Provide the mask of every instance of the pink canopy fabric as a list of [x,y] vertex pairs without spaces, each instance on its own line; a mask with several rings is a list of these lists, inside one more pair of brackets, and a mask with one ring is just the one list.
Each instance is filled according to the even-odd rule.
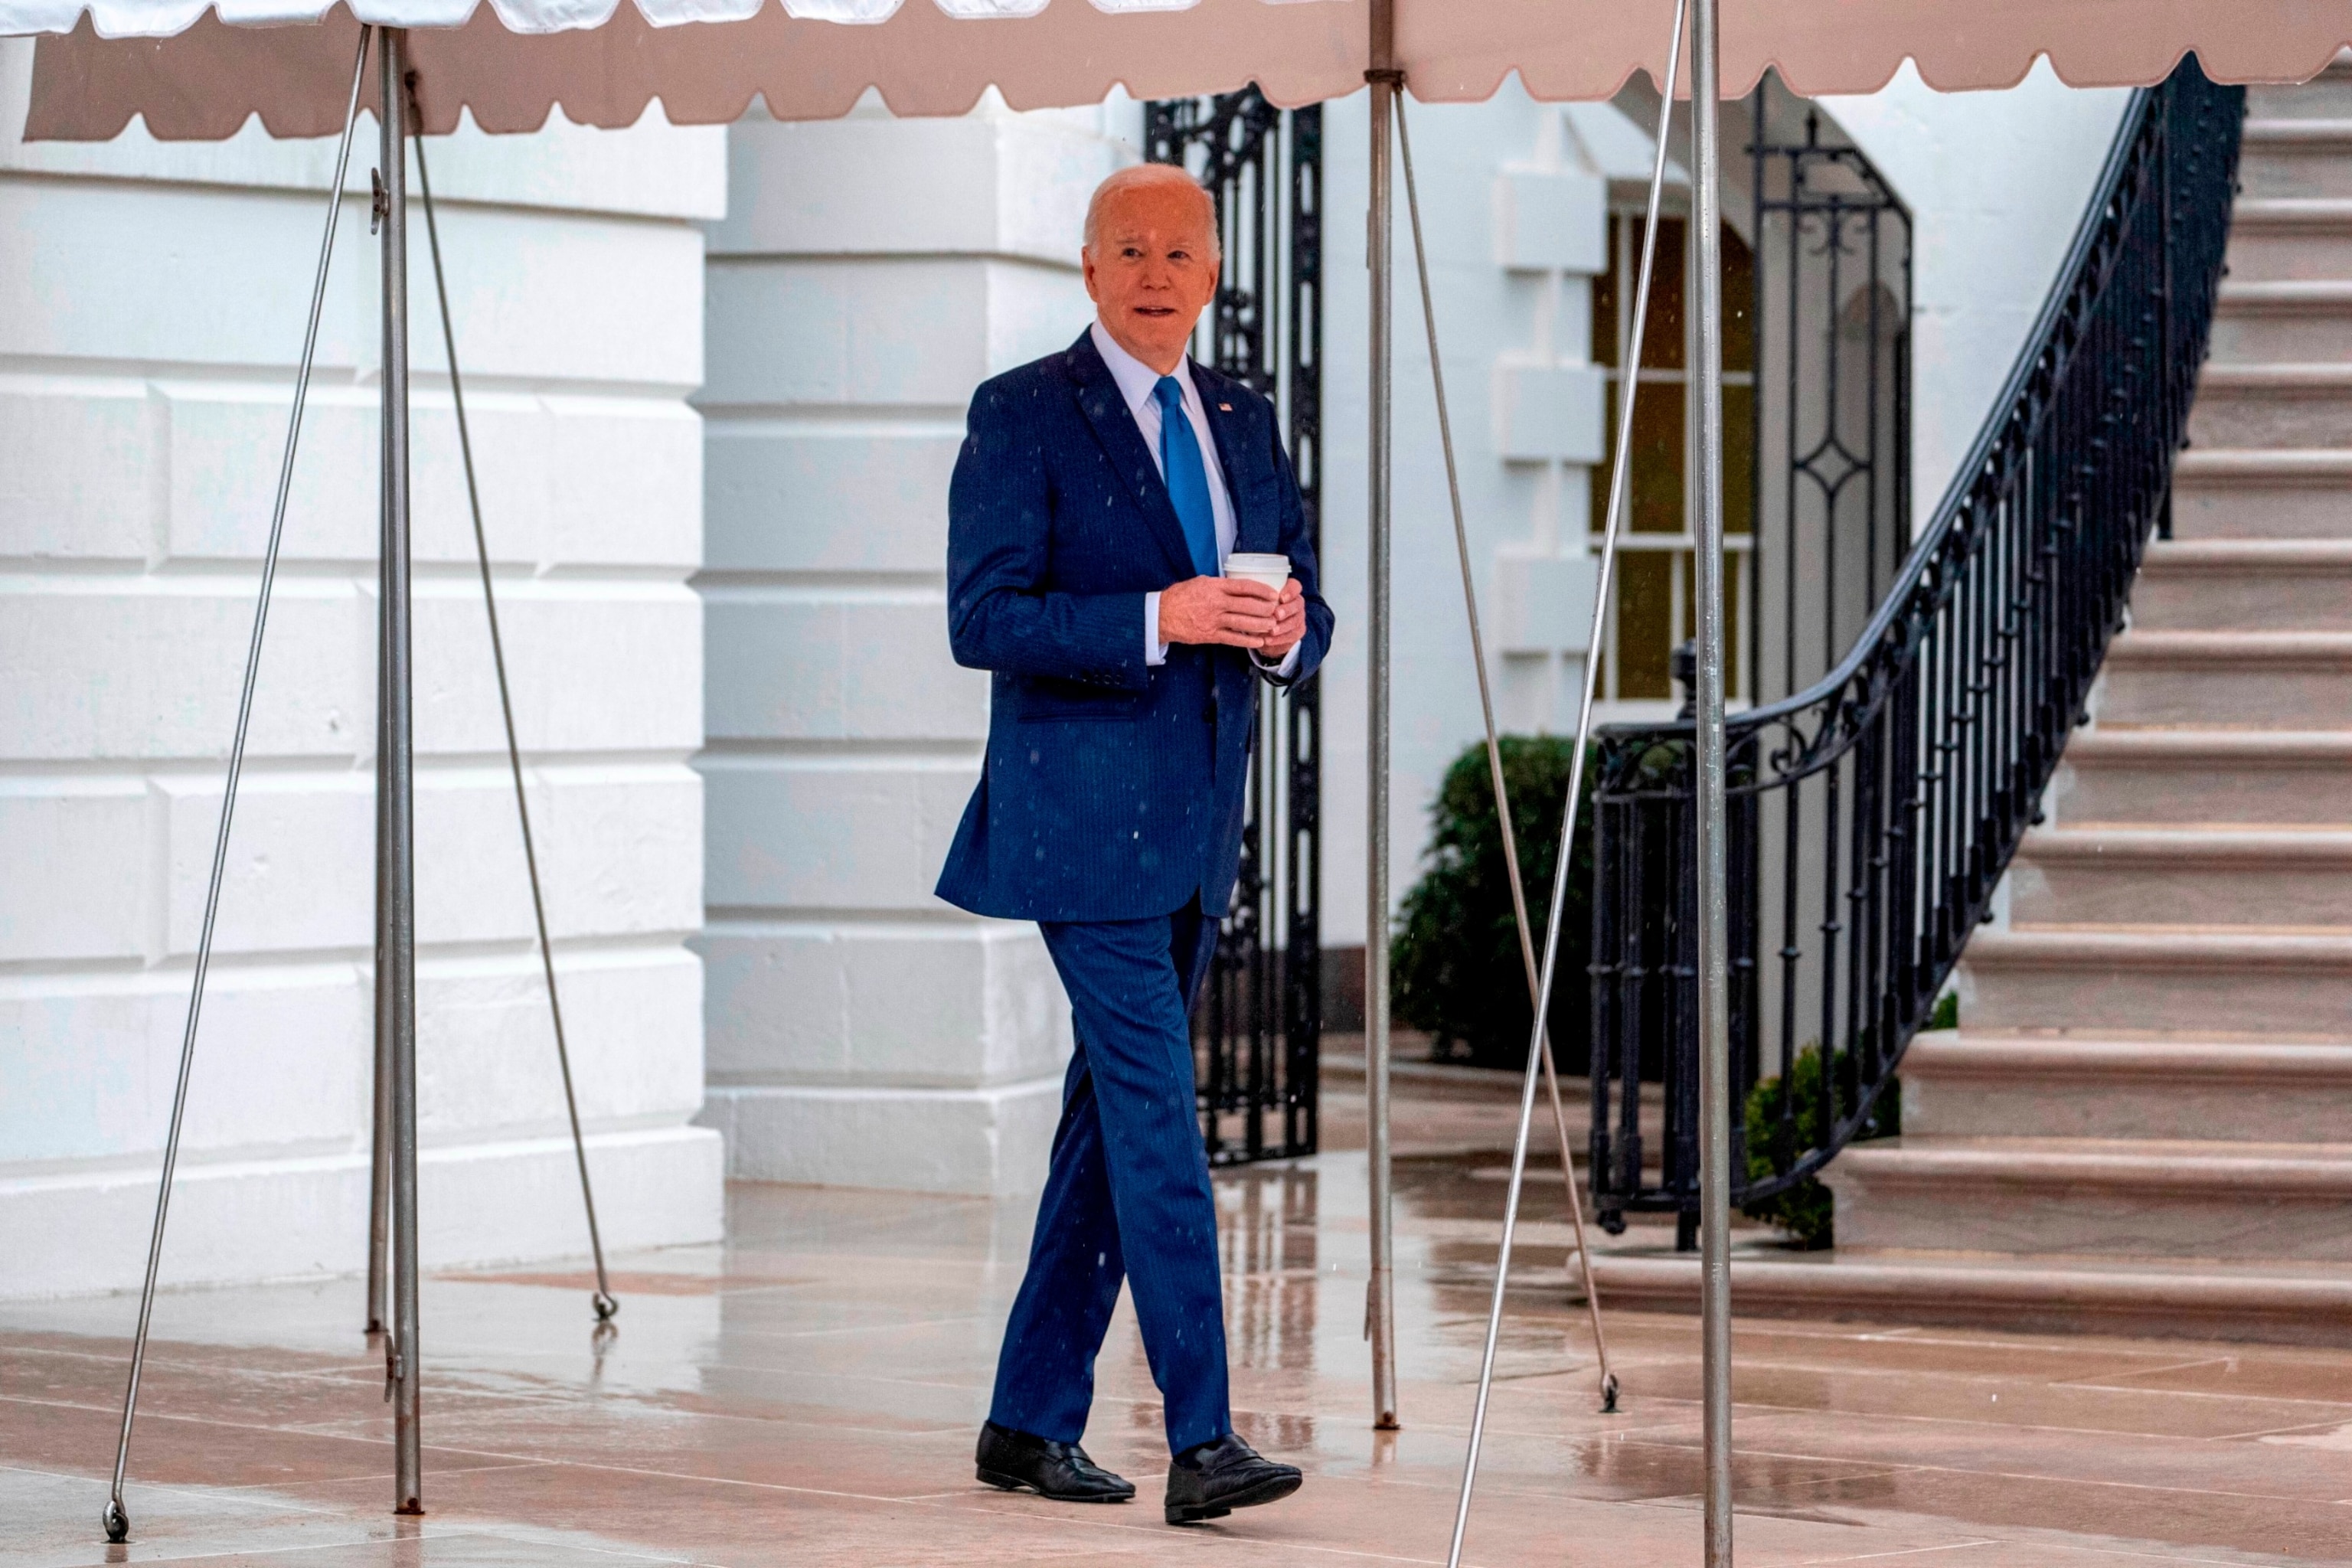
[[[1252,81],[1283,105],[1338,98],[1360,88],[1369,58],[1369,0],[508,0],[465,14],[466,0],[355,0],[321,13],[317,0],[238,0],[235,24],[208,10],[189,22],[184,0],[97,0],[91,12],[61,9],[82,0],[0,0],[0,33],[65,26],[38,46],[26,135],[35,139],[109,140],[139,114],[161,139],[223,139],[256,114],[273,135],[314,137],[339,130],[360,20],[409,26],[426,130],[450,131],[465,110],[489,132],[530,132],[558,110],[573,121],[609,128],[635,123],[656,100],[673,123],[729,122],[761,99],[772,117],[798,120],[841,116],[870,88],[900,115],[964,113],[992,85],[1014,109],[1092,103],[1119,85],[1139,99],[1231,90]],[[1937,89],[2012,86],[2045,53],[2061,79],[2078,86],[2152,84],[2193,50],[2209,76],[2227,81],[2298,81],[2317,73],[2352,37],[2352,6],[2342,0],[1723,0],[1724,90],[1743,93],[1770,67],[1800,95],[1873,91],[1909,58]],[[1412,95],[1427,102],[1484,100],[1513,71],[1541,100],[1607,99],[1637,69],[1661,74],[1673,0],[1396,0],[1396,54]]]

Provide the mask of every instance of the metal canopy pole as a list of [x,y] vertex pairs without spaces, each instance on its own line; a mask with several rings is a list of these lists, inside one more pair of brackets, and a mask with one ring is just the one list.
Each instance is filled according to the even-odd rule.
[[1391,468],[1391,134],[1394,95],[1402,78],[1393,60],[1394,0],[1371,0],[1370,46],[1370,192],[1367,240],[1370,275],[1368,543],[1368,862],[1365,956],[1365,1007],[1370,1261],[1365,1333],[1371,1345],[1374,1429],[1397,1430],[1390,1114],[1389,874]]
[[108,1502],[102,1512],[102,1529],[109,1542],[127,1542],[131,1524],[122,1493],[158,1274],[236,805],[301,427],[315,354],[372,30],[362,25],[345,118],[331,184],[327,216],[293,389],[291,408],[275,495],[214,847],[148,1253]]
[[1612,601],[1618,546],[1629,504],[1633,434],[1654,275],[1672,109],[1688,0],[1678,0],[1664,69],[1631,330],[1620,354],[1621,389],[1593,607],[1583,668],[1578,724],[1546,928],[1493,1292],[1447,1568],[1461,1563],[1482,1447],[1525,1170],[1539,1063],[1545,1053],[1544,1024],[1557,975],[1559,936],[1593,719],[1599,652]]
[[379,51],[380,183],[383,306],[384,323],[384,640],[385,746],[386,896],[379,900],[379,944],[390,962],[378,984],[388,991],[391,1045],[392,1328],[388,1369],[395,1415],[395,1513],[422,1514],[419,1372],[413,710],[411,652],[408,308],[406,281],[406,117],[404,29],[385,28]]
[[[1483,721],[1485,748],[1496,802],[1514,914],[1531,1007],[1542,1003],[1540,967],[1529,917],[1486,662],[1444,379],[1405,106],[1401,96],[1395,100],[1398,139],[1423,310],[1427,334],[1430,366],[1469,635]],[[1573,1241],[1595,1344],[1599,1391],[1603,1414],[1616,1411],[1620,1389],[1611,1366],[1573,1158],[1573,1149],[1546,1028],[1538,1019],[1537,1055],[1549,1100],[1573,1229]]]
[[[393,420],[388,381],[380,383],[379,453],[379,559],[375,745],[374,941],[373,979],[373,1096],[369,1257],[366,1309],[368,1335],[383,1335],[391,1318],[388,1270],[391,1240],[393,1075],[388,900],[392,879],[388,862],[392,839],[388,816],[390,767],[388,676],[391,538],[390,435]],[[380,365],[391,360],[389,312],[380,312]],[[371,211],[371,233],[380,233],[382,188],[380,170],[374,178],[377,206]]]
[[1696,544],[1697,658],[1696,708],[1698,1029],[1700,1056],[1704,1506],[1706,1568],[1730,1568],[1733,1559],[1730,1462],[1732,1421],[1729,1309],[1730,1072],[1727,1020],[1727,884],[1725,731],[1724,497],[1718,16],[1717,0],[1693,0],[1693,221],[1696,261],[1693,289],[1697,360],[1696,430],[1700,500]]
[[601,1332],[606,1332],[619,1305],[612,1292],[594,1205],[564,1026],[514,714],[462,383],[415,88],[417,73],[410,71],[405,81],[406,103],[412,120],[421,205],[424,215],[488,630],[541,959],[596,1279],[592,1305]]
[[[372,1127],[369,1243],[365,1333],[383,1335],[390,1318],[387,1274],[392,1191],[391,1133],[393,1077],[391,1046],[387,898],[391,888],[387,862],[391,841],[387,815],[389,752],[386,726],[389,710],[384,677],[387,666],[389,528],[388,497],[380,501],[375,759],[375,840]],[[383,436],[391,424],[388,406],[380,413],[380,474],[388,474],[390,467]]]

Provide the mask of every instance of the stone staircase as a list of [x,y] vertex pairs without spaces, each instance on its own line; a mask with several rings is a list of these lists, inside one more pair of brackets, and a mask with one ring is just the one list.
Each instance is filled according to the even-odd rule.
[[[1733,1275],[1736,1310],[2352,1343],[2352,57],[2311,84],[2251,91],[2226,279],[2173,495],[2173,539],[2152,545],[2093,701],[2094,724],[2074,734],[2038,826],[2012,862],[2006,926],[1979,932],[1962,966],[1962,1030],[1915,1040],[1903,1066],[1905,1137],[1847,1148],[1827,1173],[1837,1197],[1836,1252],[1809,1257],[1744,1247]],[[1687,1302],[1696,1283],[1683,1260],[1624,1255],[1603,1270],[1603,1294],[1624,1304]]]

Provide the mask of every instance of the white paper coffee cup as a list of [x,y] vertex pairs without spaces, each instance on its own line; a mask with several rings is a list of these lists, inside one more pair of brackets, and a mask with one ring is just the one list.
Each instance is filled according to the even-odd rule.
[[1226,558],[1224,574],[1231,579],[1246,580],[1264,584],[1278,595],[1291,575],[1291,563],[1286,555],[1276,553],[1234,552]]

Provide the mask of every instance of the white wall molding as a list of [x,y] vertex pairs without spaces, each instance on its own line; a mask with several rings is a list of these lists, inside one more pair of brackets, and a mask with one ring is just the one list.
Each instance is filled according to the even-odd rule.
[[[137,1287],[178,1056],[193,954],[333,146],[245,134],[219,145],[21,143],[29,43],[0,40],[0,1297]],[[436,139],[441,225],[574,1067],[609,1246],[714,1240],[722,1204],[719,1140],[688,1121],[701,1104],[701,971],[685,939],[701,923],[700,603],[687,583],[701,559],[701,432],[685,395],[701,380],[701,233],[723,196],[723,136],[651,123],[630,132]],[[377,389],[376,258],[362,205],[346,205],[287,527],[194,1076],[164,1279],[200,1284],[363,1268],[371,1047]],[[428,1264],[575,1255],[586,1249],[513,809],[426,252],[414,248],[415,513],[422,1247]]]

